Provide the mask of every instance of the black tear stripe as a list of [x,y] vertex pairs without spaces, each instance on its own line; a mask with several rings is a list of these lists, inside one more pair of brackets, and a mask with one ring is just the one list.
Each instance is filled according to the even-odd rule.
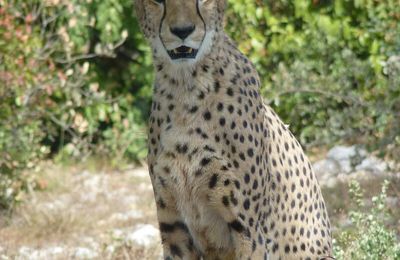
[[160,40],[165,50],[167,51],[167,49],[161,36],[161,33],[164,20],[166,16],[166,5],[164,0],[163,5],[163,15],[160,22],[159,30],[159,34]]
[[199,48],[200,51],[201,46],[202,46],[207,32],[206,28],[206,24],[204,19],[202,15],[201,14],[199,6],[199,0],[196,0],[196,9],[197,13],[202,21],[204,26],[204,34],[202,39],[201,44]]

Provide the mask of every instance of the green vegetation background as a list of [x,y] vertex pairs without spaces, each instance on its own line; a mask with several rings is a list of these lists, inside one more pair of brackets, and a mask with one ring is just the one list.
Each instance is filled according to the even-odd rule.
[[[40,187],[40,183],[32,173],[40,160],[47,159],[63,160],[70,159],[82,160],[92,155],[104,157],[116,164],[122,160],[139,161],[146,157],[146,121],[151,100],[153,72],[150,50],[143,38],[133,12],[133,0],[0,0],[0,209],[9,209],[23,198],[24,191]],[[266,100],[291,127],[304,146],[328,146],[338,142],[363,144],[372,149],[382,151],[382,155],[400,159],[400,0],[394,0],[262,0],[230,0],[226,18],[227,31],[236,41],[240,49],[255,63],[263,82],[262,93]],[[390,252],[394,259],[400,259],[399,246],[393,247],[395,237],[380,224],[373,223],[373,228],[369,228],[372,220],[379,222],[378,214],[382,205],[378,203],[378,210],[371,215],[355,215],[361,238],[353,248],[356,254],[361,253],[360,259],[379,259],[374,257]],[[336,255],[347,255],[339,250]]]

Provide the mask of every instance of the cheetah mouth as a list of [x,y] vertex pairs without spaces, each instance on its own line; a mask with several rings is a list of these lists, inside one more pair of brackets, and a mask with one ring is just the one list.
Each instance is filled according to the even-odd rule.
[[174,60],[179,59],[192,59],[196,58],[197,52],[198,54],[198,49],[196,49],[189,47],[185,46],[181,46],[179,47],[168,51],[169,56]]

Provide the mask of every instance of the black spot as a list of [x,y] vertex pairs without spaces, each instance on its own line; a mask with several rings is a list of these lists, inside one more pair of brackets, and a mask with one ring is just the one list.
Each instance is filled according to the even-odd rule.
[[214,85],[214,89],[216,93],[219,92],[220,86],[220,84],[217,80]]
[[229,206],[229,200],[227,196],[223,196],[222,199],[222,201],[225,206]]
[[274,254],[279,248],[279,245],[276,243],[274,243],[272,250]]
[[203,158],[200,163],[200,165],[204,167],[204,166],[208,165],[211,161],[211,159],[209,158]]
[[178,257],[182,258],[182,252],[180,248],[176,245],[175,244],[171,244],[170,247],[171,254],[174,256],[178,256]]
[[208,121],[211,119],[211,113],[209,111],[206,111],[205,113],[204,111],[203,118]]
[[252,251],[254,252],[256,249],[256,242],[254,239],[252,242]]
[[209,184],[209,188],[212,189],[215,187],[218,180],[218,174],[213,174],[211,178],[210,179]]
[[250,202],[249,199],[246,199],[243,204],[244,209],[247,210],[248,210],[250,206]]
[[198,108],[197,106],[194,106],[190,108],[189,112],[192,113],[193,113],[197,112]]
[[205,95],[203,91],[199,91],[201,92],[199,93],[198,97],[200,100],[204,99]]
[[170,233],[174,231],[175,230],[175,226],[173,224],[169,224],[161,222],[159,226],[161,232],[164,233]]
[[224,119],[223,117],[219,119],[219,122],[221,126],[224,126],[226,122],[225,117]]
[[237,220],[235,220],[233,221],[228,224],[230,228],[231,228],[237,232],[239,233],[243,232],[244,228],[242,224]]
[[227,95],[232,96],[234,95],[232,88],[228,87],[230,88],[227,88],[227,93],[226,91]]
[[188,148],[187,144],[177,144],[176,147],[176,151],[181,154],[185,154],[188,150]]

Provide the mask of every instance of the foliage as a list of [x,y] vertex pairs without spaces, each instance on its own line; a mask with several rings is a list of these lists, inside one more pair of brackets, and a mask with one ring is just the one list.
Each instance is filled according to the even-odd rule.
[[387,214],[386,200],[387,196],[387,190],[389,183],[387,181],[383,184],[381,193],[379,195],[372,198],[373,206],[372,210],[366,207],[363,198],[363,193],[358,182],[354,181],[350,183],[350,193],[352,196],[353,201],[356,205],[356,209],[350,213],[351,220],[354,225],[354,229],[349,231],[344,231],[339,237],[339,239],[335,248],[335,255],[337,259],[374,260],[384,259],[391,260],[400,259],[400,244],[396,239],[395,233],[385,227],[384,221]]
[[[118,69],[111,66],[114,71],[107,69],[108,59],[116,60],[116,49],[122,46],[128,36],[124,31],[117,43],[114,37],[119,28],[114,31],[100,21],[99,27],[106,28],[101,31],[89,26],[89,19],[92,23],[95,13],[88,17],[89,12],[95,11],[89,6],[55,0],[43,1],[14,1],[0,1],[0,193],[0,208],[9,208],[22,198],[23,192],[38,186],[34,177],[23,172],[28,169],[36,168],[41,159],[58,154],[60,158],[70,157],[82,159],[91,153],[106,154],[112,158],[125,158],[136,159],[143,158],[145,154],[144,122],[141,108],[136,103],[149,101],[136,100],[147,93],[141,89],[136,97],[128,88],[120,88],[120,84],[109,80],[119,79],[116,75]],[[142,60],[131,69],[134,70],[121,75],[120,82],[146,67],[138,65],[146,63]],[[102,2],[98,6],[99,12],[104,13],[104,8],[111,9]],[[92,53],[89,45],[93,43],[96,52]],[[105,22],[109,18],[98,16]],[[91,36],[94,40],[81,38]],[[125,11],[117,6],[115,10]]]
[[[370,0],[349,1],[345,0],[327,1],[282,0],[276,1],[258,1],[232,0],[228,16],[229,33],[240,43],[239,47],[255,62],[264,82],[263,92],[268,101],[285,121],[291,124],[291,128],[300,139],[303,144],[312,145],[330,144],[338,140],[355,141],[371,144],[375,147],[384,147],[388,144],[395,144],[398,149],[400,142],[399,115],[400,103],[399,65],[400,41],[400,3],[395,0],[376,1]],[[244,30],[237,30],[239,26]]]

